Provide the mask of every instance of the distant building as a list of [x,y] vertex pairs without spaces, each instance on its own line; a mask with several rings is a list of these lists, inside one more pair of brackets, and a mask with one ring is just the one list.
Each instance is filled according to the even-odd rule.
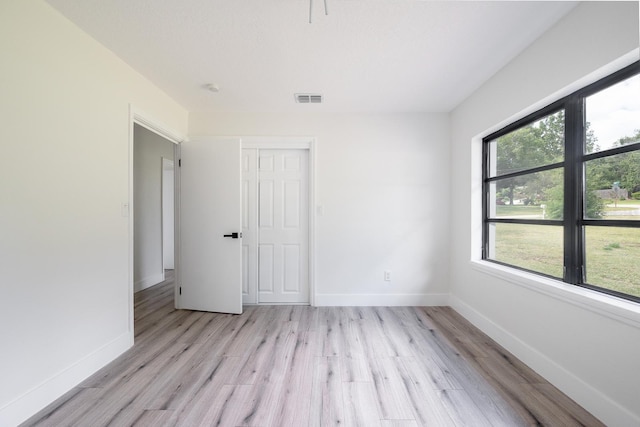
[[604,199],[623,199],[625,200],[629,198],[629,191],[626,189],[620,189],[616,190],[610,189],[606,189],[604,190],[595,190],[595,192],[599,198]]

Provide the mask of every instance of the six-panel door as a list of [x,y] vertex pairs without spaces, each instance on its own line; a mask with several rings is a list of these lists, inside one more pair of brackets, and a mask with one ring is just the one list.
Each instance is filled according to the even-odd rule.
[[309,200],[308,181],[309,167],[308,150],[300,149],[277,150],[273,149],[245,149],[243,153],[243,300],[249,303],[309,303]]

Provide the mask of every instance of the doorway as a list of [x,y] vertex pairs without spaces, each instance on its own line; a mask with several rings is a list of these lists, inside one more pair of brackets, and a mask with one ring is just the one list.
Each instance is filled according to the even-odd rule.
[[243,232],[242,252],[243,264],[243,275],[242,284],[244,304],[310,304],[309,248],[310,232],[309,150],[294,148],[281,149],[275,148],[244,148],[242,152]]
[[[163,177],[166,162],[162,158],[171,161],[178,156],[178,145],[184,138],[170,131],[158,122],[151,119],[131,106],[130,111],[129,156],[129,195],[128,202],[122,204],[122,216],[128,217],[129,233],[129,326],[132,345],[134,341],[134,315],[135,293],[159,283],[175,282],[173,273],[178,273],[177,259],[175,259],[172,272],[168,263],[166,275],[163,243],[163,239],[172,233],[162,229],[162,218],[168,219],[168,214],[162,212],[162,199],[167,202],[172,199],[162,195],[163,186],[169,189],[168,176]],[[173,229],[173,241],[178,239],[178,229]],[[173,201],[174,207],[178,199],[174,193]],[[174,208],[174,214],[177,218],[178,213]],[[145,153],[141,156],[140,149]],[[173,192],[178,187],[174,185]],[[150,218],[146,215],[151,212]],[[142,184],[143,189],[137,185]]]
[[[173,241],[173,227],[169,227],[162,218],[170,215],[164,210],[174,212],[173,197],[165,197],[165,190],[173,191],[173,186],[164,181],[165,169],[173,162],[174,154],[174,144],[161,136],[137,124],[134,127],[133,180],[133,189],[134,255],[134,288],[136,292],[148,288],[164,281],[165,277],[164,240]],[[172,259],[170,263],[172,269]]]

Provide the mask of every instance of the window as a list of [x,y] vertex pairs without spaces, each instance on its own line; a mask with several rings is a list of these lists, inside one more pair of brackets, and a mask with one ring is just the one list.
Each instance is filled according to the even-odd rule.
[[640,302],[640,61],[570,95],[490,135],[483,139],[483,259],[558,279],[571,284],[585,287]]

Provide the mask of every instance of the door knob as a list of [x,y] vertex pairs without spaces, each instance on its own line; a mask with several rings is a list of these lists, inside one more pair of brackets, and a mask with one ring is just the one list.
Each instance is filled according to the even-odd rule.
[[234,232],[230,234],[226,234],[222,236],[225,237],[230,237],[234,239],[241,238],[242,238],[242,233]]

